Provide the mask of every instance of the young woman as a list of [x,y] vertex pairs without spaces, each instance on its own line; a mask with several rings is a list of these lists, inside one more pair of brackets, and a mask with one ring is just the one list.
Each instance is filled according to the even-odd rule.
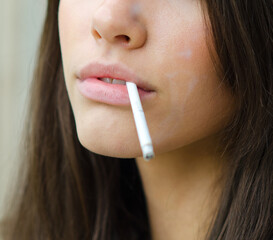
[[[268,240],[273,239],[272,221],[273,209],[273,113],[272,24],[273,8],[271,0],[213,0],[209,1],[195,0],[109,0],[105,1],[67,0],[50,0],[42,38],[36,72],[33,84],[29,118],[27,124],[22,179],[13,205],[3,229],[4,240],[133,240],[138,239],[145,240]],[[123,82],[109,82],[113,79],[135,82],[138,86],[155,151],[155,158],[149,162],[143,161],[127,92]]]

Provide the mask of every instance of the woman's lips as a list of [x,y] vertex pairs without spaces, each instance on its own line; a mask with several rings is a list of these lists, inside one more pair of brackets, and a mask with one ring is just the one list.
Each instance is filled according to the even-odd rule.
[[[82,79],[77,79],[77,86],[81,94],[87,98],[91,100],[108,104],[112,105],[116,105],[123,106],[130,105],[130,102],[128,93],[126,85],[113,84],[104,82],[100,80],[97,78],[87,78],[87,79],[80,80]],[[146,91],[138,87],[138,91],[141,101],[146,101],[150,100],[155,97],[156,93],[155,91]]]
[[148,91],[148,90],[152,91],[156,91],[156,90],[155,86],[151,85],[149,82],[143,81],[143,79],[136,74],[135,74],[133,70],[124,65],[120,63],[110,64],[104,64],[97,62],[90,62],[92,63],[88,64],[76,72],[76,77],[81,80],[84,80],[94,78],[98,79],[99,78],[110,78],[115,79],[132,82],[136,84],[137,86],[138,87]]

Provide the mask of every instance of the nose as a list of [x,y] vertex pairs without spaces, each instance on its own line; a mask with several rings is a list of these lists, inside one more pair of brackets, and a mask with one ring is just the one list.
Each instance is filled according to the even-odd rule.
[[141,13],[140,5],[132,0],[105,0],[101,6],[94,12],[91,32],[93,36],[98,42],[104,40],[111,44],[113,44],[125,47],[128,49],[134,49],[142,47],[145,43],[147,38],[147,32],[144,24],[140,22],[139,18]]

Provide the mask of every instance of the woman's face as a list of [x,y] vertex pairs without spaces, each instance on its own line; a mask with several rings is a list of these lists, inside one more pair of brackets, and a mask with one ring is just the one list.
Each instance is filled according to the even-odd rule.
[[[107,66],[113,64],[121,66],[131,72],[154,92],[146,93],[141,96],[144,111],[156,154],[165,153],[214,135],[224,127],[232,112],[232,99],[230,94],[216,74],[206,44],[206,31],[199,0],[61,0],[59,8],[59,30],[65,80],[75,118],[78,136],[82,145],[91,151],[104,155],[123,158],[134,158],[142,155],[138,139],[131,108],[128,97],[124,92],[125,86],[110,86],[106,83],[83,80],[93,74],[81,72],[85,66],[89,66],[88,71],[93,71],[91,63],[99,63]],[[120,71],[112,68],[111,73]]]

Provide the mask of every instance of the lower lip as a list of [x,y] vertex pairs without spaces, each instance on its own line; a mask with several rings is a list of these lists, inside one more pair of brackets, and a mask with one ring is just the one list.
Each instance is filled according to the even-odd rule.
[[[110,84],[97,79],[98,78],[88,78],[90,79],[81,80],[77,79],[77,85],[79,90],[82,95],[91,100],[108,104],[112,105],[116,105],[123,106],[130,105],[130,102],[128,93],[126,85]],[[155,91],[146,91],[142,89],[138,88],[138,92],[141,100],[142,102],[145,101],[152,99],[155,95]]]

